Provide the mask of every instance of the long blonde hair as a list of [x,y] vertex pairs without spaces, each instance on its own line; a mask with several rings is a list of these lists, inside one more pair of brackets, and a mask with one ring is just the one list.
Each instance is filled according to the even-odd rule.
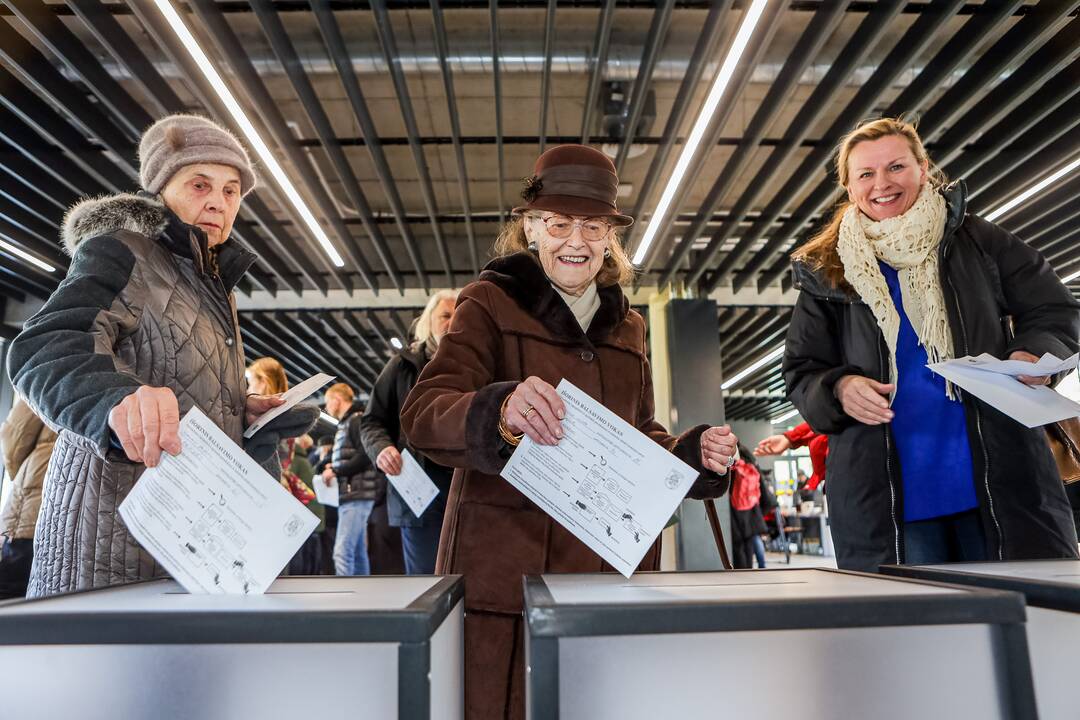
[[[618,229],[614,227],[608,244],[609,255],[605,257],[596,278],[597,286],[626,285],[632,280],[635,274],[635,269],[620,240]],[[504,225],[494,245],[495,257],[501,257],[530,250],[524,226],[525,220],[529,217],[527,213],[514,218]]]
[[284,368],[280,362],[274,358],[264,357],[253,362],[246,370],[253,376],[260,378],[266,383],[267,393],[272,395],[288,391],[288,382]]
[[[946,176],[930,159],[915,126],[900,118],[882,118],[864,122],[842,138],[837,151],[835,166],[839,188],[846,189],[849,181],[848,160],[852,151],[858,144],[891,136],[900,136],[906,139],[913,154],[919,164],[928,166],[928,181],[935,189],[944,186],[947,181]],[[852,204],[845,195],[837,204],[828,223],[804,245],[792,254],[792,259],[804,262],[812,269],[823,272],[827,281],[834,287],[846,287],[842,263],[836,249],[841,223],[846,212]]]
[[432,316],[439,304],[446,300],[452,300],[456,302],[459,292],[458,290],[445,289],[434,293],[429,299],[424,309],[416,322],[415,327],[413,332],[415,340],[421,343],[425,343],[433,336],[432,323]]

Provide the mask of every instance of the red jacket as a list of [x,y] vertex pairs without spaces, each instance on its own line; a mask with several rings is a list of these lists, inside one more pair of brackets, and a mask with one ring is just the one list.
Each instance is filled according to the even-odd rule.
[[760,473],[754,465],[743,460],[739,459],[732,469],[731,505],[734,510],[741,511],[751,510],[760,503]]
[[807,483],[807,489],[814,490],[825,480],[826,462],[828,451],[828,439],[826,435],[816,433],[810,428],[809,424],[805,422],[782,434],[791,442],[792,447],[798,447],[809,446],[809,450],[813,473]]

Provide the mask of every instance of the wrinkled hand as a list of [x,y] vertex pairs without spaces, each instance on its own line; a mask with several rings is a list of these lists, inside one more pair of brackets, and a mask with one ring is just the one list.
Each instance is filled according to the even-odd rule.
[[118,438],[129,460],[143,463],[148,467],[158,466],[162,450],[176,456],[181,450],[181,443],[178,434],[179,416],[178,401],[170,388],[141,386],[112,409],[109,414],[108,425]]
[[[1050,384],[1051,380],[1051,376],[1033,376],[1019,375],[1016,379],[1025,384],[1031,386],[1041,386]],[[1013,360],[1017,360],[1035,363],[1040,359],[1036,356],[1026,351],[1016,351],[1011,353],[1008,359]]]
[[506,426],[515,434],[524,433],[535,442],[544,445],[556,445],[563,436],[561,421],[565,416],[565,406],[554,387],[537,377],[533,376],[518,384],[506,404],[503,419]]
[[268,411],[283,404],[286,401],[279,395],[261,395],[251,394],[246,397],[245,412],[245,425],[250,425],[262,415]]
[[707,469],[721,475],[726,474],[729,468],[728,464],[732,457],[737,457],[737,447],[738,439],[727,425],[710,427],[702,433],[700,443],[702,465]]
[[327,485],[329,486],[329,481],[335,478],[336,475],[332,467],[328,465],[323,471],[322,474],[323,479],[327,481]]
[[791,442],[783,433],[766,438],[760,442],[753,452],[755,456],[766,456],[779,455],[787,451],[791,446]]
[[888,395],[896,388],[893,384],[880,383],[866,377],[857,375],[844,375],[836,384],[834,391],[846,414],[858,421],[871,426],[890,422],[895,414],[889,407]]
[[388,446],[381,451],[376,459],[376,466],[384,473],[390,476],[397,476],[402,472],[403,466],[402,458],[398,450],[393,446]]

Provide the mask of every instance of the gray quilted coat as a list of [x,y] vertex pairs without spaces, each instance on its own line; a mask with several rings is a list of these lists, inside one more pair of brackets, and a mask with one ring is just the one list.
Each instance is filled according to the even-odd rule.
[[110,410],[141,385],[170,387],[178,398],[181,416],[196,405],[238,443],[242,438],[246,389],[243,353],[232,288],[254,261],[254,256],[231,240],[210,252],[203,232],[183,223],[154,198],[123,194],[79,203],[68,213],[63,230],[64,243],[73,257],[67,277],[10,346],[9,373],[13,383],[43,419],[60,432],[46,478],[36,537],[28,598],[119,584],[166,574],[128,532],[116,510],[145,468],[127,460],[106,424]]

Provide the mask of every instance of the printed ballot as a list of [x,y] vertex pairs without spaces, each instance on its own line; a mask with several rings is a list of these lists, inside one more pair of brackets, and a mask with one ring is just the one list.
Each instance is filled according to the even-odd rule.
[[431,480],[413,456],[408,450],[403,450],[401,453],[403,466],[401,474],[395,476],[387,475],[387,479],[393,486],[415,515],[419,518],[439,493],[438,487]]
[[566,416],[562,423],[564,436],[556,446],[538,445],[525,436],[502,471],[502,476],[628,579],[697,478],[697,472],[565,379],[556,387],[566,406]]
[[286,401],[281,405],[273,408],[257,418],[247,429],[244,434],[244,438],[250,438],[272,420],[287,411],[334,379],[334,376],[319,373],[299,383],[283,393],[282,398]]
[[178,425],[182,451],[177,457],[164,453],[158,467],[146,469],[118,510],[135,539],[191,594],[262,594],[315,528],[319,519],[311,513],[197,408],[192,408]]
[[1074,417],[1080,416],[1080,405],[1045,386],[1028,386],[1015,378],[1019,375],[1042,377],[1075,369],[1078,362],[1078,355],[1062,360],[1048,353],[1034,363],[1016,360],[1001,360],[987,354],[976,357],[965,357],[927,365],[931,370],[1000,411],[1028,427],[1036,427]]
[[339,507],[339,488],[336,477],[331,479],[329,483],[320,475],[313,477],[313,484],[316,500],[320,504],[326,506]]

